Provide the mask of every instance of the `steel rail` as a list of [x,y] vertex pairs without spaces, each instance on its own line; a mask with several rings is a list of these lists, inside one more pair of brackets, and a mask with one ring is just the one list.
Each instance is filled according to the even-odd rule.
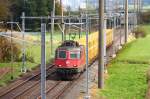
[[[42,73],[37,73],[37,74],[33,76],[22,82],[16,86],[12,87],[8,90],[3,92],[4,93],[0,93],[0,97],[2,97],[6,95],[10,92],[20,87],[25,84],[29,81],[35,78],[41,74]],[[46,69],[48,70],[54,67],[54,65],[51,65],[51,66]]]

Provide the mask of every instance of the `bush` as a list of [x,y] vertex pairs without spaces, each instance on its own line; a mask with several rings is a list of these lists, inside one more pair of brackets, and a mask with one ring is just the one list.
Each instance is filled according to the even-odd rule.
[[141,23],[145,24],[146,22],[146,24],[150,23],[150,9],[149,11],[141,13],[140,15],[141,21]]
[[[6,62],[11,61],[11,57],[12,53],[13,52],[13,56],[14,60],[19,60],[20,55],[21,51],[20,49],[20,45],[14,42],[12,44],[10,40],[4,37],[0,37],[0,61],[2,62]],[[11,48],[12,45],[12,49]],[[13,51],[12,50],[13,49]]]
[[[35,63],[35,58],[32,52],[33,51],[27,50],[25,52],[25,61],[32,62],[30,63]],[[23,53],[21,53],[20,56],[19,60],[17,61],[22,62],[23,57]],[[27,46],[26,45],[26,47],[27,47]]]
[[[30,53],[32,52],[27,52],[26,50],[25,56],[25,60],[31,62],[31,63],[35,63],[34,56]],[[21,59],[22,59],[22,58],[21,57]]]
[[136,39],[137,38],[144,37],[146,36],[146,30],[145,32],[144,28],[140,27],[138,27],[133,31],[135,34]]

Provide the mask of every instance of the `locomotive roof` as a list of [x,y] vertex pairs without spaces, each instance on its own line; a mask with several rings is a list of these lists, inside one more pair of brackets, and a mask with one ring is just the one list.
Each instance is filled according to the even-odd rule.
[[62,46],[58,47],[58,50],[81,50],[81,48],[79,47],[60,47]]
[[80,50],[81,48],[81,47],[78,42],[71,40],[67,40],[63,42],[58,48],[60,50]]
[[80,46],[78,42],[76,41],[71,40],[67,40],[61,43],[63,44],[59,45],[62,47],[79,47]]

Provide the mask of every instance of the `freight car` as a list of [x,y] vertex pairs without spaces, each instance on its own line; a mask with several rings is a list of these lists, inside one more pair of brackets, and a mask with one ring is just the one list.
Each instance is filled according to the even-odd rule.
[[[57,70],[57,74],[66,75],[76,74],[80,72],[84,71],[85,67],[85,56],[86,58],[85,54],[86,38],[84,37],[76,41],[71,41],[73,40],[64,41],[56,50],[55,59],[54,63],[55,61],[55,66]],[[89,58],[88,56],[89,62],[91,62],[97,57],[98,53],[98,32],[94,32],[89,35],[88,48],[89,46]],[[106,32],[106,43],[107,47],[111,45],[113,41],[113,29],[107,29]]]

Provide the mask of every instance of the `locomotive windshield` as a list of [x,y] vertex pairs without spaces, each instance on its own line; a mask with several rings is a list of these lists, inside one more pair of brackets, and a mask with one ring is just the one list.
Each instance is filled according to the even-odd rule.
[[58,53],[58,54],[57,58],[61,58],[65,59],[66,57],[66,51],[61,51],[61,49]]
[[73,59],[80,59],[80,52],[70,52],[70,58]]

